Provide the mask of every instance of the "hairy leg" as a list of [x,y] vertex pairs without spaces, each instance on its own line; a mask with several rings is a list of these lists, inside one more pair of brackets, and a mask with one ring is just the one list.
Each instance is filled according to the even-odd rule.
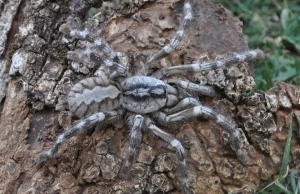
[[192,19],[192,8],[190,3],[188,2],[184,4],[184,10],[185,16],[182,23],[177,31],[175,35],[171,40],[169,44],[163,47],[163,49],[154,54],[148,61],[149,62],[145,63],[151,67],[151,64],[155,61],[165,57],[175,50],[176,48],[179,44],[183,37],[185,28],[190,20]]
[[197,99],[189,97],[187,98],[185,98],[182,100],[175,106],[173,108],[167,109],[167,113],[170,114],[177,113],[175,112],[181,111],[189,107],[194,106],[200,105],[200,103]]
[[187,194],[191,193],[190,192],[188,178],[188,171],[186,161],[186,154],[184,149],[180,141],[178,140],[173,136],[172,135],[165,132],[158,127],[148,118],[146,120],[146,126],[149,130],[149,131],[171,145],[172,147],[176,149],[179,160],[179,166],[182,180],[184,192],[182,193]]
[[195,73],[207,70],[219,68],[236,64],[240,62],[250,62],[256,60],[260,60],[264,58],[264,54],[263,51],[259,50],[251,50],[242,53],[236,54],[233,56],[222,60],[200,64],[194,63],[196,64],[187,64],[176,66],[168,67],[155,72],[153,76],[159,79],[163,78],[164,77],[176,74],[181,74],[189,72],[193,72]]
[[207,107],[200,105],[193,107],[174,114],[168,115],[165,117],[165,121],[166,123],[183,121],[187,119],[192,118],[196,116],[201,116],[207,119],[212,120],[225,130],[227,132],[235,136],[235,137],[239,137],[240,135],[240,133],[238,129],[228,121],[225,119],[222,118],[224,117],[213,110]]
[[202,95],[213,97],[216,96],[216,92],[214,88],[210,86],[208,86],[197,84],[191,82],[185,81],[178,79],[169,79],[164,81],[169,84],[173,84],[177,86],[187,90],[194,91],[201,94]]
[[169,123],[176,122],[181,122],[187,119],[192,118],[198,116],[202,116],[202,117],[213,121],[216,123],[228,133],[230,134],[229,141],[230,147],[234,150],[238,157],[241,162],[246,165],[251,163],[251,147],[243,131],[235,126],[235,124],[231,124],[225,117],[221,115],[209,108],[201,105],[199,105],[192,108],[187,109],[177,113],[169,115],[167,115],[161,112],[157,112],[152,116],[160,122],[165,125]]
[[125,156],[125,161],[124,159],[123,164],[120,171],[120,176],[125,179],[132,162],[132,157],[136,151],[136,149],[140,144],[142,140],[142,128],[144,120],[144,118],[140,115],[136,115],[133,117],[129,118],[129,126],[133,126],[131,128],[130,137],[130,141],[128,149]]
[[[67,35],[78,39],[87,41],[93,44],[93,46],[84,50],[79,49],[75,51],[69,51],[67,57],[68,59],[79,62],[86,63],[92,61],[103,64],[114,71],[110,77],[115,79],[126,74],[127,70],[125,66],[114,61],[117,57],[116,52],[106,43],[96,38],[98,34],[94,34],[90,32],[85,28],[83,26],[81,22],[78,18],[69,17],[66,24],[64,24],[60,27],[60,31]],[[103,53],[109,56],[107,60]]]
[[70,17],[67,19],[67,23],[62,25],[59,30],[65,34],[74,38],[82,40],[85,40],[93,44],[94,47],[104,52],[111,57],[108,57],[112,60],[114,60],[117,56],[116,52],[109,46],[109,44],[101,40],[96,38],[97,35],[89,32],[87,29],[82,27],[81,22],[76,18]]
[[65,140],[70,138],[76,135],[83,134],[89,132],[97,123],[102,122],[106,119],[110,119],[114,117],[117,117],[117,112],[113,112],[103,113],[101,112],[93,114],[90,116],[77,122],[76,124],[60,135],[58,136],[56,141],[53,146],[49,149],[38,154],[35,158],[36,163],[42,163],[54,156],[57,151],[59,147]]
[[75,51],[69,51],[67,55],[67,58],[74,61],[85,63],[91,61],[93,61],[97,63],[103,64],[107,67],[115,71],[114,72],[113,74],[118,74],[113,76],[111,76],[115,78],[119,76],[123,76],[126,75],[127,71],[127,68],[123,65],[113,61],[106,59],[95,51],[95,50],[88,49],[82,50],[79,49]]
[[178,103],[179,99],[178,96],[172,94],[168,94],[167,96],[167,100],[166,107],[171,107]]

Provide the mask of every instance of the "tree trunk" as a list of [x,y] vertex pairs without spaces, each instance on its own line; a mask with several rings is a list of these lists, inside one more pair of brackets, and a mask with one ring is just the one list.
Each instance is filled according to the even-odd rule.
[[[118,178],[119,169],[128,145],[129,130],[126,126],[119,129],[112,126],[102,128],[91,134],[72,138],[63,143],[55,157],[42,164],[36,164],[34,159],[37,154],[51,146],[61,132],[72,125],[73,120],[68,112],[67,97],[70,87],[84,78],[93,76],[96,67],[92,65],[76,66],[66,59],[67,52],[81,46],[80,41],[66,39],[58,30],[72,12],[70,6],[74,3],[78,3],[80,8],[76,13],[87,22],[86,11],[89,7],[81,1],[63,0],[59,1],[41,0],[5,0],[0,2],[1,22],[0,55],[0,99],[1,103],[0,130],[0,193],[122,193],[181,193],[182,188],[177,168],[178,162],[175,150],[157,138],[145,133],[142,144],[130,173],[132,178],[126,181]],[[241,63],[231,67],[195,74],[185,75],[184,79],[214,86],[218,92],[218,96],[214,98],[199,96],[202,104],[215,110],[243,130],[246,136],[244,144],[246,155],[237,155],[230,145],[227,134],[217,125],[211,121],[198,118],[180,125],[163,128],[173,134],[182,142],[187,151],[190,186],[193,193],[251,193],[278,175],[288,132],[289,123],[294,116],[290,168],[300,163],[299,127],[300,121],[300,88],[280,82],[276,83],[273,88],[266,92],[259,92],[249,96],[240,96],[255,87],[252,64]],[[143,60],[169,42],[177,30],[183,15],[183,0],[128,0],[98,3],[101,13],[91,18],[102,31],[101,38],[109,43],[115,51],[125,53],[133,60],[129,68],[133,73],[143,65]],[[158,62],[157,66],[162,67],[196,62],[201,63],[230,56],[235,52],[241,52],[248,49],[242,30],[242,22],[235,18],[225,16],[223,7],[204,0],[194,0],[193,5],[194,19],[188,28],[180,45],[174,53]],[[110,9],[105,9],[105,5],[113,5]]]

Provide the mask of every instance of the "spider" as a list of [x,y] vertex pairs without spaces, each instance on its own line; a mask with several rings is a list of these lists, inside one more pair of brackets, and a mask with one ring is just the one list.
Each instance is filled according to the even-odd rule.
[[[89,48],[68,52],[67,58],[71,60],[84,63],[90,61],[103,65],[112,71],[107,77],[104,72],[100,71],[99,76],[87,78],[75,84],[71,89],[68,96],[69,109],[71,113],[81,119],[59,136],[51,148],[38,154],[35,159],[37,163],[42,163],[54,156],[62,142],[76,135],[87,133],[99,123],[107,122],[112,123],[118,120],[125,121],[130,130],[130,140],[128,149],[120,171],[122,176],[126,173],[132,164],[132,158],[137,148],[141,142],[143,130],[148,131],[169,144],[176,149],[179,160],[179,165],[183,187],[183,193],[190,194],[187,165],[187,158],[185,150],[181,142],[172,135],[162,130],[160,126],[165,126],[173,123],[187,120],[194,117],[201,116],[207,119],[212,120],[220,126],[234,138],[238,139],[241,135],[239,130],[221,115],[209,108],[201,105],[197,97],[190,94],[198,94],[213,97],[217,94],[213,87],[194,83],[175,78],[169,78],[173,75],[187,73],[195,73],[231,65],[241,62],[250,62],[257,59],[261,59],[265,56],[261,50],[252,50],[237,54],[231,57],[218,61],[201,64],[187,64],[163,68],[154,71],[150,74],[142,69],[135,75],[131,75],[126,66],[121,63],[116,52],[105,42],[97,38],[97,35],[84,28],[80,28],[75,18],[69,17],[66,24],[64,24],[60,27],[60,31],[66,35],[76,39],[87,41],[93,45]],[[168,44],[152,56],[145,64],[145,68],[151,68],[156,61],[165,57],[176,49],[183,37],[186,28],[192,19],[192,5],[188,2],[184,2],[184,18],[175,35]],[[187,95],[181,95],[182,92]]]

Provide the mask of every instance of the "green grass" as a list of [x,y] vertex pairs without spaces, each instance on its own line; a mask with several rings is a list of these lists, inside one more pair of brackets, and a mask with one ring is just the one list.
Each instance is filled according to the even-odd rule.
[[288,135],[287,141],[286,143],[283,157],[279,176],[273,181],[255,193],[256,194],[300,194],[299,186],[298,188],[297,185],[297,179],[299,179],[295,174],[299,175],[300,171],[298,170],[289,170],[288,162],[289,162],[290,151],[291,147],[292,131],[293,131],[292,126],[292,121],[291,119]]
[[300,194],[300,189],[297,185],[297,184],[299,177],[300,171],[298,170],[289,170],[289,165],[288,167],[290,152],[291,147],[292,131],[293,131],[292,126],[292,121],[291,119],[289,130],[282,161],[280,172],[279,176],[273,181],[255,193],[256,194]]
[[255,80],[257,85],[257,89],[266,90],[272,87],[274,82],[277,80],[283,81],[300,86],[300,4],[298,0],[240,0],[214,0],[215,3],[221,4],[228,9],[231,14],[239,18],[244,24],[243,30],[248,39],[249,48],[254,49],[259,48],[266,53],[266,57],[264,61],[255,63]]
[[[272,87],[274,82],[277,80],[283,81],[300,86],[300,2],[296,0],[212,0],[216,3],[221,4],[229,10],[229,14],[239,18],[244,23],[243,30],[245,35],[247,35],[248,39],[249,48],[254,49],[259,48],[266,53],[266,57],[264,61],[255,63],[255,80],[257,87],[255,89],[266,90]],[[296,174],[300,174],[300,170],[289,170],[288,165],[290,151],[292,132],[292,120],[291,122],[289,132],[282,161],[282,164],[279,176],[273,181],[255,194],[300,194],[300,188],[297,187],[297,178]]]
[[299,172],[295,170],[293,170],[289,171],[288,164],[290,152],[292,133],[292,122],[291,120],[290,125],[289,132],[285,148],[281,167],[279,177],[273,181],[265,187],[256,193],[257,194],[270,194],[268,193],[275,194],[300,194],[299,189],[297,186],[296,181],[297,183],[297,179],[294,174]]

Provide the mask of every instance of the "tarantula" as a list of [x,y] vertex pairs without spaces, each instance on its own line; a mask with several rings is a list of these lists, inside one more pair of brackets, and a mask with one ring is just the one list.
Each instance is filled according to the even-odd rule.
[[[68,102],[71,113],[80,118],[83,118],[59,136],[54,144],[49,150],[42,152],[36,156],[36,162],[41,163],[54,156],[60,144],[65,140],[77,134],[87,133],[91,129],[98,123],[103,122],[107,122],[111,123],[117,120],[125,120],[130,129],[130,143],[121,170],[121,174],[126,172],[130,167],[132,162],[131,160],[138,146],[142,140],[142,133],[145,129],[168,143],[176,149],[179,160],[179,164],[184,194],[190,193],[186,160],[186,154],[181,142],[172,135],[164,131],[159,127],[198,116],[202,116],[215,122],[219,125],[234,138],[239,138],[241,132],[221,115],[209,108],[201,105],[196,96],[181,97],[180,93],[196,93],[212,97],[216,95],[216,91],[213,87],[198,84],[178,79],[169,79],[171,75],[192,72],[199,72],[226,66],[241,62],[250,62],[256,59],[262,59],[264,54],[259,50],[253,50],[238,54],[226,59],[202,64],[188,64],[163,68],[155,71],[151,74],[146,73],[142,70],[136,75],[130,75],[125,65],[121,64],[116,52],[106,43],[96,38],[96,35],[83,28],[78,27],[74,18],[69,17],[67,23],[61,26],[60,31],[67,35],[77,39],[84,40],[90,42],[93,46],[84,50],[70,51],[67,56],[70,60],[82,62],[91,61],[101,64],[113,71],[108,77],[103,73],[97,77],[90,77],[79,82],[73,86],[68,96]],[[171,40],[163,49],[156,53],[146,62],[145,67],[151,67],[154,62],[168,55],[176,49],[183,37],[185,28],[192,19],[192,5],[187,1],[184,5],[184,18],[175,35]]]

